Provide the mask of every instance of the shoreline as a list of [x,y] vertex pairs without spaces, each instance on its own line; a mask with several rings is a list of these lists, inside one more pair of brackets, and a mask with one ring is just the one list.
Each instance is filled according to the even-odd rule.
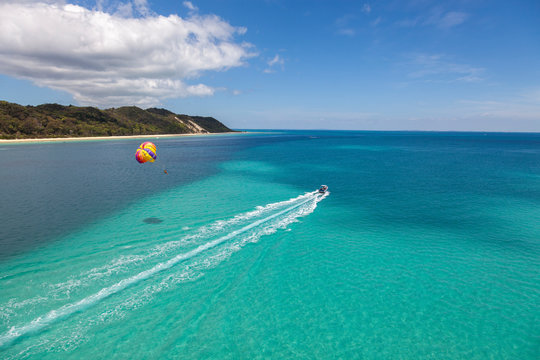
[[191,136],[201,136],[233,134],[237,134],[248,133],[244,131],[233,132],[207,133],[172,134],[160,134],[138,135],[122,135],[110,136],[88,137],[76,137],[54,138],[37,138],[15,139],[0,139],[0,145],[5,144],[30,143],[55,142],[89,141],[112,140],[135,139],[142,139],[147,138],[151,139],[168,138]]

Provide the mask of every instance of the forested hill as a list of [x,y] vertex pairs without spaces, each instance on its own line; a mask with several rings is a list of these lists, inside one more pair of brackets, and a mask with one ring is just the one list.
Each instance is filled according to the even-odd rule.
[[80,137],[132,135],[171,134],[196,134],[229,132],[233,131],[214,118],[210,117],[191,116],[175,114],[165,109],[151,108],[144,110],[134,106],[107,109],[103,110],[93,107],[64,106],[57,104],[46,104],[35,106],[24,106],[0,100],[0,138],[7,139],[67,137]]

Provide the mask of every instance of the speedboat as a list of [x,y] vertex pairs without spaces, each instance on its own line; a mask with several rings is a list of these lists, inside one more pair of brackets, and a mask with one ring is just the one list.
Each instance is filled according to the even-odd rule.
[[323,194],[327,191],[328,187],[327,185],[321,185],[318,191],[319,193]]

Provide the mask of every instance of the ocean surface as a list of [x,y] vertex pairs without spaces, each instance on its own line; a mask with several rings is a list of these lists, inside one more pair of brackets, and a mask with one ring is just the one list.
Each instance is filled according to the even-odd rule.
[[[157,145],[158,161],[139,165],[133,157],[141,139],[19,144],[0,144],[0,358],[7,359],[540,359],[540,134],[395,132],[269,131],[256,133],[172,138],[147,137]],[[330,187],[325,195],[315,192],[322,183]]]

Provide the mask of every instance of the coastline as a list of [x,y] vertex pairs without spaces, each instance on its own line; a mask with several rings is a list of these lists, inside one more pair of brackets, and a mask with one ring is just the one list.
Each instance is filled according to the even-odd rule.
[[57,142],[89,141],[114,140],[151,138],[153,139],[192,136],[201,136],[233,134],[237,134],[248,133],[244,131],[236,131],[234,132],[210,133],[200,133],[178,134],[159,134],[137,135],[113,136],[87,137],[76,137],[54,138],[38,138],[16,139],[0,139],[0,145],[5,144],[30,143]]

